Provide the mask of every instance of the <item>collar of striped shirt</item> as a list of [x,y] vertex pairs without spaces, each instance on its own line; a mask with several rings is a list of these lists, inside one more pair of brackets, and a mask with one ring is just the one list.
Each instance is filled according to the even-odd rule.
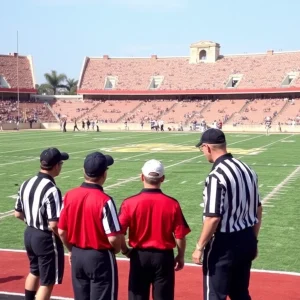
[[231,153],[227,153],[221,156],[217,159],[216,160],[213,165],[212,170],[215,169],[216,166],[220,163],[225,160],[233,157]]
[[55,181],[53,177],[48,174],[40,172],[37,174],[38,177],[43,178],[49,179],[51,181],[55,184]]
[[90,183],[84,182],[81,184],[81,187],[93,189],[98,189],[102,191],[103,191],[103,187],[98,184],[94,183]]

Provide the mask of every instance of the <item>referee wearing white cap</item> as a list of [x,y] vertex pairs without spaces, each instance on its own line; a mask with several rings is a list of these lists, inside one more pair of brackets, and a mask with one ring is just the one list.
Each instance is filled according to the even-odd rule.
[[[151,160],[146,162],[142,169],[141,179],[143,183],[144,187],[141,192],[124,200],[121,206],[120,211],[119,218],[123,234],[129,229],[129,245],[133,249],[127,247],[124,236],[121,247],[123,254],[130,258],[129,291],[129,300],[149,300],[150,290],[152,284],[152,294],[154,300],[174,300],[174,294],[175,272],[181,270],[184,266],[184,258],[186,243],[185,236],[191,231],[183,215],[179,202],[175,199],[163,193],[160,187],[165,178],[164,171],[164,167],[161,162],[155,160]],[[178,253],[174,259],[174,254],[173,250],[177,245]]]
[[214,165],[206,180],[203,196],[204,204],[204,218],[202,231],[199,239],[196,244],[196,248],[192,256],[195,263],[200,264],[203,256],[203,268],[204,300],[226,300],[228,295],[231,300],[251,300],[248,289],[252,262],[257,254],[257,240],[262,218],[262,209],[258,191],[258,181],[256,173],[245,163],[235,158],[227,152],[225,135],[221,130],[211,128],[204,132],[200,141],[197,145],[209,162]]

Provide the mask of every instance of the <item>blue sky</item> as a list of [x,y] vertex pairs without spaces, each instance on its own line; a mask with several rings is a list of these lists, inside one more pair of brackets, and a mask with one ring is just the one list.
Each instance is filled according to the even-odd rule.
[[300,0],[266,0],[217,0],[213,1],[191,0],[15,0],[1,1],[1,27],[0,53],[5,54],[16,51],[16,32],[19,31],[19,53],[25,55],[31,54],[33,57],[37,82],[41,84],[44,80],[43,74],[52,70],[65,73],[68,77],[78,79],[84,56],[100,56],[107,54],[112,57],[149,56],[154,53],[160,56],[189,56],[189,44],[203,40],[211,40],[221,44],[221,54],[253,53],[264,52],[269,49],[286,51],[293,50],[300,50],[299,27]]

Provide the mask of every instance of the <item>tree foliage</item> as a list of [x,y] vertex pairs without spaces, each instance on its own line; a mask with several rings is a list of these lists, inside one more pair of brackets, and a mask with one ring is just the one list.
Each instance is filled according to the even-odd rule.
[[53,70],[49,73],[45,73],[44,75],[46,82],[40,85],[36,85],[36,89],[38,90],[38,94],[55,95],[59,93],[59,94],[68,95],[73,95],[77,94],[77,88],[78,80],[72,78],[68,78],[64,73],[58,74],[57,71]]

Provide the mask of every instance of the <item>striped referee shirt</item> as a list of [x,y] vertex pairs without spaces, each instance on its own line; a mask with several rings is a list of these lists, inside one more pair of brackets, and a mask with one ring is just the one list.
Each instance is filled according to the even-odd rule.
[[50,231],[48,228],[48,221],[58,221],[62,207],[63,202],[61,193],[55,183],[54,179],[50,175],[43,173],[39,172],[36,176],[22,183],[22,184],[19,190],[18,195],[15,206],[15,210],[19,212],[23,212],[25,217],[25,222],[28,226],[45,231]]
[[216,160],[210,173],[206,179],[204,193],[203,192],[204,208],[204,217],[220,217],[221,219],[217,231],[228,233],[236,232],[252,226],[258,222],[257,213],[258,208],[261,204],[258,191],[258,181],[256,173],[246,165],[246,164],[235,158],[229,153],[227,153]]

